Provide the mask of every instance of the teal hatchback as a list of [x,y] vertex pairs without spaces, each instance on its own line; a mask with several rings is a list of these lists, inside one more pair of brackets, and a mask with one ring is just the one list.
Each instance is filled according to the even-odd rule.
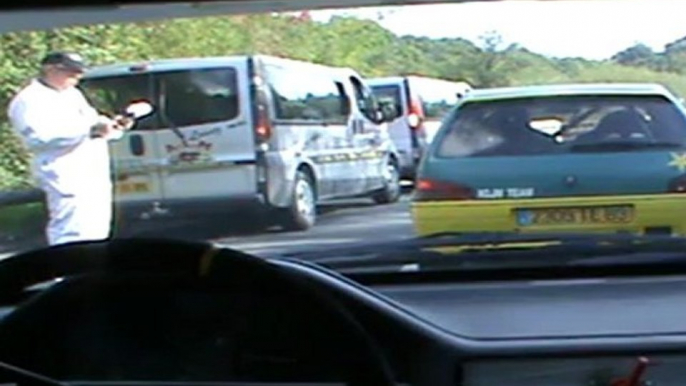
[[461,102],[444,121],[427,153],[419,167],[412,207],[416,231],[421,235],[441,232],[513,231],[526,232],[555,231],[574,232],[579,231],[686,234],[686,112],[676,97],[659,84],[578,84],[476,90]]

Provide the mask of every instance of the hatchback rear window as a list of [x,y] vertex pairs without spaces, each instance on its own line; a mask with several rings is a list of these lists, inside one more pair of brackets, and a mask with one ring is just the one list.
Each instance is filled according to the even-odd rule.
[[686,142],[686,119],[679,109],[669,100],[660,96],[573,96],[517,99],[487,102],[467,102],[454,113],[445,124],[446,132],[438,146],[438,157],[520,156],[576,152],[596,152],[635,151],[665,148],[682,148]]

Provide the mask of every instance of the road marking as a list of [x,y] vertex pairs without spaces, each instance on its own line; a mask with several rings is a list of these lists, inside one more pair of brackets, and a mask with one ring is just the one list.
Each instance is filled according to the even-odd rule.
[[285,246],[306,245],[319,245],[338,244],[354,242],[359,239],[354,238],[327,238],[318,240],[310,239],[305,239],[297,240],[287,239],[271,242],[216,242],[213,244],[220,246],[232,248],[239,248],[243,250],[255,249],[276,248]]

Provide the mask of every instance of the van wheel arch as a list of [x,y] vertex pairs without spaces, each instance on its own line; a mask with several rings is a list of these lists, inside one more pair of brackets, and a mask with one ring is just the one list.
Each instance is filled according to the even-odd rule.
[[318,184],[316,176],[313,167],[306,163],[302,163],[297,167],[296,172],[296,177],[298,173],[304,173],[309,179],[312,184],[315,196],[315,200],[318,196]]

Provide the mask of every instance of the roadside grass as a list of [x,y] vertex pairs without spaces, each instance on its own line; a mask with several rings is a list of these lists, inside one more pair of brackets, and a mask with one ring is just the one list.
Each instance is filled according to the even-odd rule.
[[0,243],[6,241],[12,241],[29,237],[35,237],[36,233],[41,233],[47,218],[47,212],[44,203],[38,202],[0,207]]

